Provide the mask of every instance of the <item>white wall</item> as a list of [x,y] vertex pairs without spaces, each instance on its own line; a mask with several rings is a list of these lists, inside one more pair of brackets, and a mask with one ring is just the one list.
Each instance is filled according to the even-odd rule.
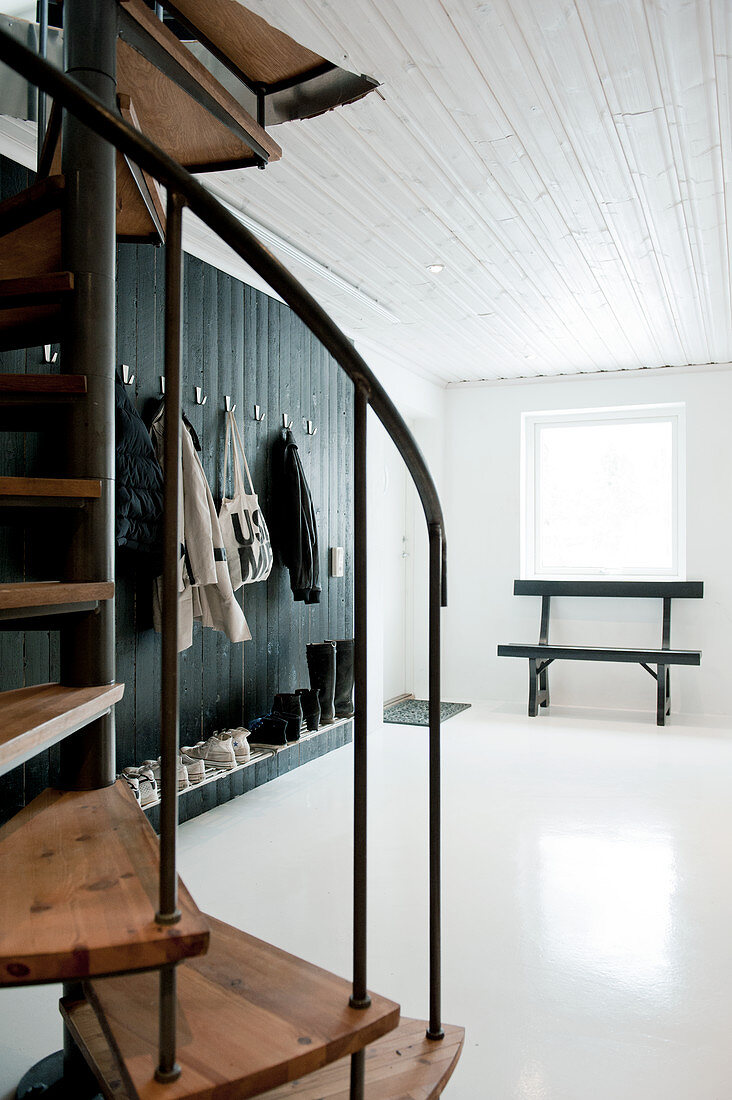
[[[454,700],[503,700],[527,703],[528,661],[496,657],[496,644],[538,640],[540,599],[512,595],[512,582],[519,574],[521,413],[525,411],[684,401],[687,408],[687,577],[705,582],[705,599],[672,603],[672,646],[702,650],[702,667],[672,669],[672,708],[678,713],[732,714],[725,659],[732,615],[732,366],[715,369],[661,370],[538,382],[448,389],[446,397],[446,460],[444,497],[449,556],[449,606],[444,615],[444,695]],[[550,640],[570,644],[660,645],[661,601],[558,599],[553,601]],[[552,703],[651,711],[655,705],[655,685],[640,666],[568,662],[558,662],[549,669]]]
[[[388,439],[375,415],[369,411],[368,442],[368,506],[369,520],[368,558],[368,596],[369,728],[380,725],[383,706],[383,639],[385,572],[388,567],[388,541],[381,536],[379,523],[383,502],[384,469]],[[377,375],[413,431],[438,487],[442,493],[443,465],[444,389],[360,347],[356,341],[356,346]],[[417,697],[427,697],[427,531],[419,502],[415,498],[413,507],[414,527],[412,538],[413,588],[412,613],[414,646],[412,656],[414,672],[413,691]]]

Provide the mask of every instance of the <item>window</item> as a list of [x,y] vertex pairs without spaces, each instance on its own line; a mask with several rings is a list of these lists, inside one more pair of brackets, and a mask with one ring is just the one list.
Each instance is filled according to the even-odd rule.
[[522,414],[522,576],[529,578],[656,578],[685,579],[685,424],[683,403],[552,412],[534,412]]

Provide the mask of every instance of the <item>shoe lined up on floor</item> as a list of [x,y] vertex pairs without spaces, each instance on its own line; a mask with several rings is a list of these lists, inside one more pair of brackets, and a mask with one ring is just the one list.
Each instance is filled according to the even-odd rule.
[[142,808],[158,800],[158,785],[153,770],[145,763],[140,767],[130,767],[123,769],[122,777],[129,785]]
[[286,732],[286,741],[291,742],[299,741],[303,718],[303,713],[300,696],[296,693],[278,693],[274,698],[272,714],[284,719],[287,723]]
[[253,721],[250,726],[252,738],[255,744],[262,744],[270,746],[286,746],[287,742],[288,719],[271,713]]
[[250,757],[250,750],[248,742],[249,731],[242,726],[236,729],[217,731],[210,736],[206,741],[201,741],[193,746],[183,746],[181,751],[193,759],[202,761],[207,769],[217,769],[230,770],[239,765],[247,762]]

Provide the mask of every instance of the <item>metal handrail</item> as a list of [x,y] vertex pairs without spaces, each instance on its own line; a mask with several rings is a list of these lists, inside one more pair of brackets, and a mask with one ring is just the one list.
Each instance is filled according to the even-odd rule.
[[189,208],[271,286],[319,339],[355,384],[365,388],[371,406],[402,456],[419,495],[428,526],[437,525],[443,532],[441,583],[442,606],[446,606],[444,519],[436,487],[416,441],[390,397],[373,372],[344,334],[309,293],[267,248],[189,172],[111,110],[97,97],[72,78],[35,54],[0,28],[0,55],[3,61],[40,88],[168,188],[183,195]]
[[[366,988],[366,590],[366,408],[371,406],[399,451],[420,497],[429,534],[429,711],[430,1017],[427,1038],[438,1040],[444,1036],[441,1025],[440,926],[440,606],[446,606],[446,546],[442,510],[434,482],[415,439],[383,386],[340,329],[283,265],[195,177],[117,115],[85,87],[32,52],[0,29],[0,58],[76,116],[82,122],[167,187],[169,211],[174,210],[176,230],[168,244],[180,263],[180,212],[184,204],[253,268],[301,319],[355,384],[354,420],[356,540],[356,719],[354,733],[354,967],[352,1007],[366,1008],[370,1002]],[[175,1062],[175,966],[161,968],[161,1062],[155,1074],[160,1081],[174,1080],[181,1070]],[[175,883],[175,836],[177,809],[174,797],[162,820],[161,907],[158,916],[170,921],[177,918]],[[163,765],[170,791],[175,791],[178,731],[177,712],[164,721]],[[364,1093],[364,1051],[352,1055],[351,1100],[362,1100]],[[171,671],[177,658],[175,630],[165,646]],[[166,413],[180,407],[179,375],[175,366],[177,405],[166,396]],[[172,344],[168,350],[168,299],[166,291],[166,360],[176,354]],[[180,293],[170,315],[179,323]],[[170,427],[166,422],[166,439],[174,449]],[[165,555],[172,569],[173,552]]]

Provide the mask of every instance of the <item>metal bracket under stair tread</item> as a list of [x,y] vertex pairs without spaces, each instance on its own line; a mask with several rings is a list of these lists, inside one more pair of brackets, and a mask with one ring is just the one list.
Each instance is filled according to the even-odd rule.
[[126,783],[120,780],[111,786],[91,791],[44,791],[0,829],[0,880],[5,885],[0,897],[0,986],[71,980],[157,967],[207,950],[210,926],[180,881],[178,892],[181,919],[176,925],[157,925],[155,915],[160,860],[158,839]]

